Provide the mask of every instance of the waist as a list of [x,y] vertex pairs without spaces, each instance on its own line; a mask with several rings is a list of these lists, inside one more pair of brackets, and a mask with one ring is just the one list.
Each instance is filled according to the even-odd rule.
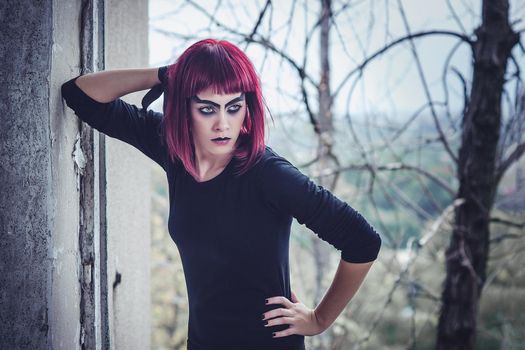
[[187,344],[187,350],[244,350],[248,349],[253,350],[305,350],[304,336],[296,334],[284,337],[267,340],[259,340],[253,339],[252,341],[236,339],[236,335],[234,331],[230,334],[231,339],[227,340],[216,341],[203,339],[197,339],[190,334],[188,335]]
[[295,350],[304,349],[304,336],[296,334],[284,337],[273,338],[272,333],[290,328],[288,324],[265,327],[261,317],[263,313],[282,307],[281,303],[268,305],[264,303],[265,298],[274,295],[287,295],[282,291],[278,290],[274,292],[243,288],[241,289],[231,289],[227,291],[215,291],[206,295],[190,299],[188,334],[189,340],[195,350],[206,349],[225,349],[232,350],[237,348],[241,349],[268,350],[272,349],[285,350]]

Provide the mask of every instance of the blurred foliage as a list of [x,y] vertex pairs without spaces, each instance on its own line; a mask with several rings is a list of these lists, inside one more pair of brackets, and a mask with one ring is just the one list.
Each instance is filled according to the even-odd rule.
[[178,251],[167,230],[169,206],[167,192],[167,185],[165,175],[159,168],[152,175],[152,206],[151,225],[152,245],[151,268],[152,332],[151,344],[153,349],[186,349],[188,312],[187,295],[184,275]]
[[[384,242],[378,259],[358,292],[340,316],[328,330],[335,349],[350,349],[359,344],[361,349],[433,349],[438,315],[441,286],[444,279],[444,252],[449,242],[451,217],[449,216],[422,247],[412,244],[413,250],[403,249],[393,249]],[[525,341],[525,277],[524,230],[495,223],[491,227],[491,238],[506,234],[516,234],[518,238],[511,238],[492,243],[486,284],[480,305],[476,349],[521,349]],[[152,349],[186,349],[188,313],[185,281],[178,251],[167,231],[168,205],[167,183],[164,172],[156,168],[153,175],[152,252]],[[312,308],[314,272],[309,236],[312,232],[294,220],[292,229],[290,258],[291,280],[294,291],[302,302]],[[393,232],[412,231],[409,236],[422,237],[432,230],[433,221],[426,221],[414,217],[407,209],[394,220],[394,215],[388,215],[388,204],[382,210],[381,217]],[[516,222],[525,222],[525,213],[506,213],[494,210],[493,216]],[[419,189],[410,181],[397,183],[409,197],[420,198]],[[319,343],[316,337],[306,337],[308,350],[318,348]],[[334,249],[331,268],[334,274],[339,260],[339,253]],[[356,207],[366,209],[366,198],[354,203]],[[324,289],[329,287],[333,274],[323,279]],[[372,215],[366,210],[360,210],[365,216]]]

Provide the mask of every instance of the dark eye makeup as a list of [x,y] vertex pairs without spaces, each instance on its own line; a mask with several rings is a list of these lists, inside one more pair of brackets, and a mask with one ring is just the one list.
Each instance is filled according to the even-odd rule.
[[199,111],[202,113],[200,114],[211,114],[213,113],[213,109],[209,107],[202,107],[200,109],[199,107]]
[[[204,106],[199,108],[199,112],[204,115],[210,115],[214,113],[215,111],[215,109],[213,107],[209,106]],[[230,106],[229,105],[228,111],[230,114],[234,114],[238,112],[241,108],[243,106],[239,104],[235,104]]]

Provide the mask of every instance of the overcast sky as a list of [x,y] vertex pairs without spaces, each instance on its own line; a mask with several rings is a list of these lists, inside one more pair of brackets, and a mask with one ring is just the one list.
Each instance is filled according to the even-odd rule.
[[[336,114],[350,110],[354,113],[387,113],[391,118],[413,112],[426,102],[422,82],[408,43],[393,50],[369,66],[349,99],[349,92],[354,80],[345,84],[334,104]],[[339,86],[343,77],[367,56],[393,40],[407,34],[399,9],[397,1],[367,1],[356,1],[337,20],[337,30],[332,29],[331,46],[331,68],[332,90]],[[150,66],[154,67],[170,63],[189,45],[181,39],[169,38],[155,31],[154,28],[175,32],[181,35],[198,35],[199,40],[206,37],[226,38],[238,43],[238,37],[216,29],[212,32],[205,31],[211,20],[184,1],[162,0],[150,0]],[[445,0],[403,0],[402,4],[412,33],[427,30],[436,29],[470,33],[479,25],[481,7],[480,1],[468,0],[450,0],[461,23],[455,20]],[[253,43],[245,51],[254,64],[262,79],[265,97],[272,111],[279,112],[292,111],[301,104],[295,100],[300,98],[296,73],[286,64],[281,65],[279,59],[274,55],[265,56],[263,51]],[[458,40],[447,35],[415,41],[422,66],[434,100],[442,102],[445,98],[442,82],[443,67],[447,54]],[[216,19],[233,29],[245,33],[250,31],[265,1],[249,1],[234,0],[221,2],[222,6],[216,10],[217,1],[198,1],[199,5],[211,12],[216,11]],[[285,48],[288,55],[301,62],[305,53],[303,48],[305,23],[309,28],[317,18],[319,11],[319,1],[308,1],[307,16],[302,5],[294,10],[292,33]],[[286,39],[286,30],[292,1],[273,2],[271,41],[281,48]],[[471,74],[469,62],[471,53],[467,45],[461,45],[452,58],[452,65],[470,79]],[[307,71],[315,80],[319,80],[318,36],[313,35],[310,50],[306,53],[309,64]],[[446,78],[450,86],[451,108],[459,111],[461,107],[461,86],[457,77],[450,73]],[[525,1],[511,1],[511,16],[514,21],[524,17]],[[261,33],[268,33],[269,24],[267,20],[261,24]],[[341,8],[343,2],[334,1],[333,10]],[[523,54],[519,53],[520,65],[524,69]],[[523,22],[516,24],[516,28],[521,29],[525,26]],[[161,109],[159,100],[152,108]],[[172,15],[172,11],[178,11],[178,15]]]

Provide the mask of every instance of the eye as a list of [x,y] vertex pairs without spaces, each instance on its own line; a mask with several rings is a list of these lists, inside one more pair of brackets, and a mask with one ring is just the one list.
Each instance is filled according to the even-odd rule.
[[199,108],[199,110],[202,114],[207,115],[212,114],[214,112],[212,108],[207,106]]
[[229,109],[230,113],[235,113],[239,111],[241,109],[242,105],[238,104],[234,104],[236,105],[232,105]]

